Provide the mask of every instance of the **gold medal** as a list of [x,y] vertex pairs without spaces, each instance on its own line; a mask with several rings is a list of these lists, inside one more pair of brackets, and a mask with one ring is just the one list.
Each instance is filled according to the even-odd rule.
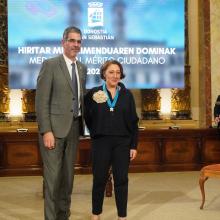
[[112,113],[114,110],[114,108],[111,107],[110,110]]

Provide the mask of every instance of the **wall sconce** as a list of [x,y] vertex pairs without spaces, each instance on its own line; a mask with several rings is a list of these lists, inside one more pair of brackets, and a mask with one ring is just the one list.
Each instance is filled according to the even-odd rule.
[[162,118],[165,119],[170,119],[171,113],[171,89],[161,89],[160,92],[161,102],[161,106],[160,113]]
[[22,120],[23,119],[22,108],[22,91],[20,90],[16,90],[12,89],[14,90],[10,90],[9,96],[10,100],[9,107],[9,114],[8,116],[10,121],[18,122]]

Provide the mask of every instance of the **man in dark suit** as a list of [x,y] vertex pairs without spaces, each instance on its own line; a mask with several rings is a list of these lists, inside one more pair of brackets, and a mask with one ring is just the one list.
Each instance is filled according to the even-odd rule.
[[81,47],[82,33],[77,27],[68,27],[64,32],[62,42],[63,50],[63,54],[54,58],[49,59],[44,62],[40,71],[37,82],[36,97],[36,109],[39,132],[40,149],[43,162],[43,171],[45,190],[45,220],[65,220],[69,219],[70,214],[71,196],[73,184],[74,172],[74,164],[76,156],[76,152],[79,138],[83,115],[83,97],[85,90],[85,83],[87,71],[87,67],[75,59]]

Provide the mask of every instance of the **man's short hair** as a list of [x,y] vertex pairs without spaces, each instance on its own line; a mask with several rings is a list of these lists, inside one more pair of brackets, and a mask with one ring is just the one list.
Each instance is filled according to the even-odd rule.
[[71,27],[68,27],[64,30],[63,35],[63,40],[67,40],[69,33],[76,33],[80,34],[80,35],[82,39],[82,33],[80,29],[74,26],[69,26]]

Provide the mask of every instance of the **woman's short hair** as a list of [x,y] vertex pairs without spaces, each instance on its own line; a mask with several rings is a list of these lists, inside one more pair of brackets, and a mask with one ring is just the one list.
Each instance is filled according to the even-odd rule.
[[118,66],[120,69],[120,75],[121,73],[120,78],[121,79],[125,78],[125,73],[124,75],[122,64],[116,60],[108,60],[101,66],[100,71],[100,76],[104,81],[105,79],[105,78],[104,74],[108,67],[113,64],[118,65]]

